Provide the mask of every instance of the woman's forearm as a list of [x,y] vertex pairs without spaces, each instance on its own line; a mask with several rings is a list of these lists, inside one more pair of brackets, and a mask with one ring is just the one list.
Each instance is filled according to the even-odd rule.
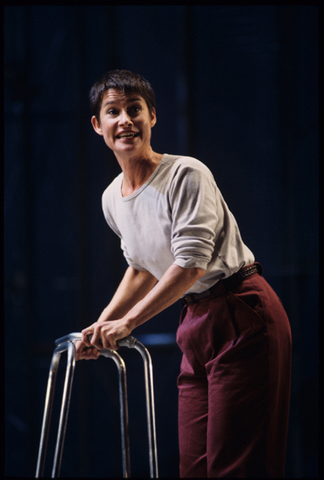
[[98,320],[99,322],[121,318],[125,316],[133,306],[139,302],[153,287],[157,281],[157,279],[147,271],[142,271],[136,270],[131,267],[128,267],[121,282],[118,287],[113,297],[107,307],[103,311]]
[[195,282],[205,274],[205,270],[198,268],[192,268],[186,269],[173,264],[169,268],[158,283],[137,303],[132,307],[124,317],[124,319],[132,330],[156,315],[180,299]]

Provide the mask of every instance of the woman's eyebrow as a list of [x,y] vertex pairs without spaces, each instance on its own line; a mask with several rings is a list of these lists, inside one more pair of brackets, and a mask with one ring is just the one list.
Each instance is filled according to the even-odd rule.
[[[131,103],[134,102],[139,101],[142,99],[138,97],[133,97],[135,98],[131,98],[127,100],[127,103]],[[106,101],[103,106],[106,107],[104,106],[112,105],[118,103],[118,100],[117,102],[114,100],[110,100],[112,101]]]

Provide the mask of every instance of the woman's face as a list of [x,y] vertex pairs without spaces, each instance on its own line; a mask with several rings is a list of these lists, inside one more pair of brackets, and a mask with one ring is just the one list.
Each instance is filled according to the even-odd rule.
[[151,115],[144,98],[135,93],[126,94],[116,89],[109,89],[103,98],[100,113],[100,124],[94,115],[91,120],[93,127],[98,134],[102,135],[107,146],[118,156],[124,157],[125,156],[143,155],[150,150],[151,128],[156,124],[156,114],[154,108]]

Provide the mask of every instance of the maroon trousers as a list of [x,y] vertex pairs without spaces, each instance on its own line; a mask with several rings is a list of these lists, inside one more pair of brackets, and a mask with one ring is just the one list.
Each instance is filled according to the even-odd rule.
[[180,477],[212,478],[235,477],[284,477],[284,473],[290,394],[291,364],[291,333],[288,318],[278,297],[262,276],[254,274],[234,289],[227,291],[221,283],[210,297],[183,308],[177,335],[177,341],[183,355],[178,383],[179,395],[179,425]]

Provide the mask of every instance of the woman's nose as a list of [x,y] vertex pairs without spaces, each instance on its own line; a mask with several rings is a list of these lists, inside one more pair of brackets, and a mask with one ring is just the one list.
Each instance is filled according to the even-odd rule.
[[120,118],[119,123],[122,125],[128,125],[132,124],[132,122],[131,118],[127,112],[128,111],[123,110],[120,115]]

